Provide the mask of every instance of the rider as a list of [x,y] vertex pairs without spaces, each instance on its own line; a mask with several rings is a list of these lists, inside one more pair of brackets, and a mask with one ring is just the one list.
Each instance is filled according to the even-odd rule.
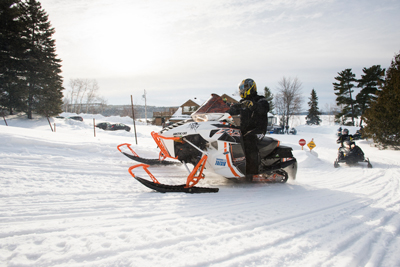
[[240,102],[232,105],[229,110],[228,113],[232,115],[236,115],[240,114],[241,121],[240,126],[243,138],[245,155],[246,157],[246,179],[251,180],[253,175],[259,173],[258,169],[259,165],[258,147],[257,146],[258,140],[262,140],[265,135],[267,129],[268,119],[269,104],[267,100],[264,96],[257,95],[257,89],[255,81],[251,79],[244,79],[239,85],[239,91],[241,98]]
[[348,145],[350,150],[352,144],[354,144],[355,145],[353,141],[353,136],[348,134],[350,133],[349,132],[347,128],[346,128],[342,130],[342,133],[337,140],[337,144],[341,143],[341,148],[340,146],[338,156],[339,160],[345,159],[344,158],[344,154],[343,149],[344,145],[342,144],[347,143],[351,144],[349,145]]
[[337,140],[337,144],[341,143],[341,147],[343,147],[343,142],[348,140],[352,142],[353,140],[353,136],[349,134],[349,130],[346,128],[342,130],[342,134],[341,135]]

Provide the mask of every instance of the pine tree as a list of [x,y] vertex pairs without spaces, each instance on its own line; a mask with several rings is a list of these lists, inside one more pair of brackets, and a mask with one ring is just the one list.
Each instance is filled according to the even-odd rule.
[[21,0],[2,0],[0,3],[0,62],[0,104],[8,109],[10,114],[13,114],[15,109],[23,109],[25,104],[24,93],[24,83],[25,83],[23,75],[25,66],[24,65],[23,58],[25,50],[22,34],[24,28],[24,24],[21,20],[22,15],[21,8]]
[[321,112],[319,111],[318,104],[318,98],[315,90],[313,88],[312,90],[310,100],[308,103],[309,107],[308,114],[306,118],[306,124],[309,125],[319,125],[322,120],[320,118]]
[[377,100],[371,104],[371,108],[367,109],[364,118],[367,125],[364,130],[366,136],[372,138],[377,145],[385,148],[389,146],[400,150],[400,118],[399,114],[400,106],[400,53],[394,57],[386,73],[385,81],[382,85],[381,90],[377,92]]
[[25,33],[28,49],[25,55],[27,67],[26,77],[27,81],[27,101],[28,105],[26,110],[28,118],[32,118],[32,112],[35,111],[40,114],[47,116],[55,115],[61,112],[63,94],[62,79],[60,75],[61,71],[61,60],[57,58],[55,46],[55,40],[51,38],[55,31],[48,20],[48,16],[41,6],[39,2],[35,0],[28,0],[24,7],[24,20],[27,25]]
[[266,85],[264,88],[264,95],[267,100],[269,104],[269,110],[270,108],[269,112],[273,114],[274,112],[274,110],[273,95],[270,90]]
[[360,122],[360,126],[362,126],[363,116],[366,109],[370,107],[372,102],[376,101],[377,97],[378,88],[378,84],[383,83],[383,79],[385,74],[385,69],[382,69],[380,65],[374,65],[369,68],[363,68],[364,75],[361,75],[361,79],[358,80],[358,88],[361,88],[361,91],[357,94],[356,99],[357,104],[361,114]]
[[345,69],[344,71],[337,73],[340,75],[334,78],[340,83],[333,83],[334,87],[335,95],[337,95],[336,101],[338,106],[341,106],[342,108],[341,112],[335,116],[337,122],[340,122],[341,117],[347,118],[351,118],[351,125],[355,126],[354,125],[354,118],[357,118],[356,111],[355,102],[352,97],[353,90],[354,84],[352,84],[356,81],[355,74],[353,74],[351,69]]

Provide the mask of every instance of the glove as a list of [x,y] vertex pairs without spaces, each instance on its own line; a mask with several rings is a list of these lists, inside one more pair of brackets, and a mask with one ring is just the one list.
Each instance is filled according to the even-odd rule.
[[246,100],[242,102],[241,103],[242,108],[249,108],[249,109],[253,108],[253,102],[249,100]]

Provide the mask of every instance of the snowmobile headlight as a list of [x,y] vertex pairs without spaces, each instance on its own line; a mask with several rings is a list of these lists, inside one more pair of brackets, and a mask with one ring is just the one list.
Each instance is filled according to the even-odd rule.
[[209,119],[207,114],[194,114],[196,115],[192,115],[193,120],[196,122],[205,122],[209,120]]

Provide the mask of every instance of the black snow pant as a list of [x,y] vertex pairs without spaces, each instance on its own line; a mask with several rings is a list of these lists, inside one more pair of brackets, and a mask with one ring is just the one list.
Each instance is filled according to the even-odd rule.
[[259,170],[259,153],[257,144],[259,140],[258,136],[255,134],[250,134],[250,133],[243,136],[244,145],[244,149],[246,158],[246,175],[251,175],[258,174]]

